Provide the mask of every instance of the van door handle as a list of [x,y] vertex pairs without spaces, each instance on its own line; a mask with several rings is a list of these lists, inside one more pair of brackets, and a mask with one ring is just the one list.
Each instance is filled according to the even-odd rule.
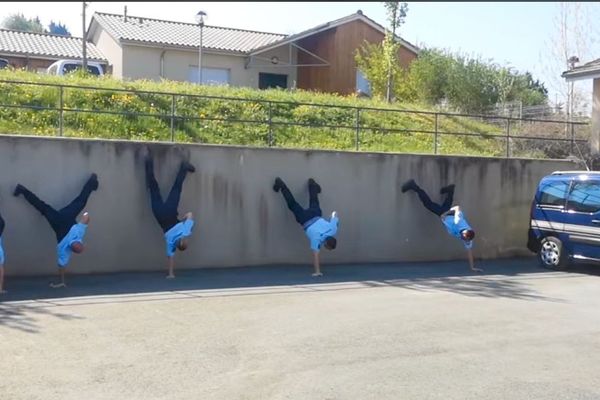
[[590,221],[594,224],[600,224],[600,220],[596,219],[594,219]]

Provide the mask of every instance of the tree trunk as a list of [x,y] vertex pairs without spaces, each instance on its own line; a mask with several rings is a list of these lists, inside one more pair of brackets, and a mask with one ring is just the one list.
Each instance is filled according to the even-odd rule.
[[[388,71],[386,93],[386,99],[389,104],[392,98],[392,90],[391,86],[392,84],[392,80],[393,62],[395,58],[395,54],[389,54],[388,65]],[[392,30],[392,34],[391,38],[392,42],[392,45],[395,44],[395,40],[396,26],[398,7],[398,3],[396,3],[396,6],[393,12]]]

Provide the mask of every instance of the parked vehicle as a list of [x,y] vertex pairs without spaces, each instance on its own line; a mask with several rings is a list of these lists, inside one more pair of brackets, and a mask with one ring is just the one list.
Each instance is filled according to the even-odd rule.
[[0,58],[0,69],[3,69],[8,67],[9,65],[8,60]]
[[571,262],[579,261],[588,262],[600,262],[600,172],[582,171],[557,171],[541,179],[532,202],[528,246],[530,250],[536,253],[542,266],[552,269],[566,269]]
[[[47,69],[47,73],[53,75],[64,75],[77,69],[81,69],[83,64],[81,60],[59,60],[50,65]],[[95,75],[104,75],[104,70],[102,64],[92,61],[87,61],[87,68],[89,73]]]

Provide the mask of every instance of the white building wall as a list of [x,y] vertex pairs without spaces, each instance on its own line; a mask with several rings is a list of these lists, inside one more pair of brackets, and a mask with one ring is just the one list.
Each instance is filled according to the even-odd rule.
[[92,43],[104,54],[112,68],[112,75],[117,78],[122,79],[123,77],[123,50],[119,44],[103,29],[96,29],[91,39]]
[[[161,53],[163,57],[163,66],[162,77],[169,80],[186,81],[190,80],[190,67],[198,69],[198,51],[166,49],[157,47],[146,47],[130,45],[123,45],[123,70],[122,77],[126,79],[142,79],[161,80]],[[282,66],[275,66],[264,60],[255,60],[251,62],[261,65],[250,66],[246,69],[246,64],[249,60],[247,56],[241,55],[216,54],[206,50],[202,52],[202,63],[204,68],[210,68],[229,69],[230,85],[258,88],[259,78],[259,72],[272,73],[288,75],[288,88],[293,87],[297,79],[296,67]],[[289,49],[285,47],[264,53],[260,56],[269,59],[276,55],[279,59],[281,64],[289,61]],[[295,63],[297,50],[293,49],[292,54],[292,62]]]

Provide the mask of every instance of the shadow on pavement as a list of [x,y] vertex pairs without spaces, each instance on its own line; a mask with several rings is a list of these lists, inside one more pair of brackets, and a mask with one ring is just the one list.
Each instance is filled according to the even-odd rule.
[[600,276],[600,265],[596,264],[589,264],[577,263],[579,264],[571,265],[567,271],[567,272],[572,273],[576,273],[589,275],[596,276]]
[[299,292],[307,293],[330,291],[367,289],[379,287],[393,287],[417,291],[445,291],[467,296],[490,298],[506,298],[530,301],[562,302],[563,300],[542,295],[533,289],[531,280],[575,277],[581,271],[591,271],[600,275],[600,269],[582,266],[572,269],[576,274],[549,271],[539,267],[534,258],[521,258],[487,261],[478,264],[486,270],[483,274],[471,272],[465,262],[437,262],[355,265],[326,265],[323,269],[325,276],[318,278],[311,278],[312,266],[274,266],[178,270],[176,280],[166,280],[164,272],[122,273],[68,276],[69,288],[53,289],[47,287],[51,277],[21,278],[10,278],[7,282],[8,293],[0,296],[0,327],[7,327],[31,333],[40,332],[36,321],[42,314],[66,320],[75,320],[83,317],[54,311],[66,305],[116,304],[120,303],[161,301],[175,299],[234,296],[245,296]]
[[455,262],[338,265],[324,266],[324,276],[316,279],[310,276],[312,270],[310,266],[271,266],[228,268],[213,268],[178,270],[176,280],[166,280],[164,272],[117,273],[90,275],[68,275],[68,288],[54,289],[47,287],[51,277],[19,278],[9,278],[6,285],[9,292],[0,297],[0,306],[3,302],[23,300],[38,300],[90,296],[163,293],[185,291],[269,287],[301,287],[305,285],[325,286],[332,284],[331,290],[343,289],[343,285],[338,284],[357,282],[365,287],[386,286],[395,286],[413,290],[424,290],[433,289],[451,291],[471,296],[519,298],[524,299],[541,299],[529,291],[521,281],[507,278],[525,274],[557,274],[538,267],[534,258],[522,258],[486,261],[479,264],[486,270],[483,274],[471,272],[465,261]]
[[28,305],[22,305],[4,304],[0,303],[0,327],[4,326],[5,327],[29,333],[40,333],[40,328],[38,322],[38,317],[42,315],[47,315],[64,320],[84,319],[83,318],[72,314],[68,314],[54,311],[52,308]]

